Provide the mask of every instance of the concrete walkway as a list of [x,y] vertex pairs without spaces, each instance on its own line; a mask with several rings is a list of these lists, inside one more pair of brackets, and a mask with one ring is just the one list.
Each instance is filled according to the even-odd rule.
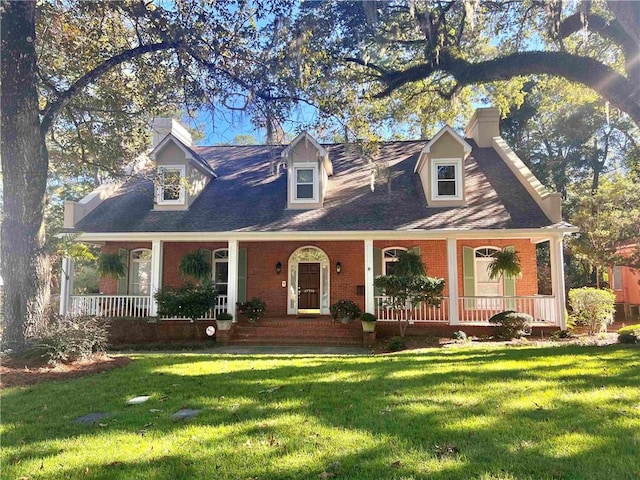
[[253,354],[262,355],[370,355],[371,353],[368,349],[361,347],[347,346],[266,346],[233,345],[216,348],[211,353],[222,354],[238,354],[249,355]]

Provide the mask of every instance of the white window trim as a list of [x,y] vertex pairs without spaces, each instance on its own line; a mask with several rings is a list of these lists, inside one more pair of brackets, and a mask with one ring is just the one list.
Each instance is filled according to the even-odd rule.
[[[478,293],[478,277],[479,279],[478,270],[478,261],[477,252],[478,250],[489,249],[493,250],[502,251],[503,249],[498,247],[492,246],[482,246],[480,247],[474,248],[474,268],[475,296],[480,297],[492,297],[495,295],[482,295]],[[499,290],[496,296],[500,297],[504,296],[504,279],[501,275],[495,282],[491,282],[497,284]],[[482,283],[489,283],[487,282],[479,282]]]
[[386,252],[390,250],[396,250],[407,251],[407,248],[395,246],[391,246],[393,247],[388,247],[383,249],[382,252],[382,267],[383,275],[387,275],[387,269],[386,267],[387,263],[394,263],[398,261],[397,257],[395,258],[387,258],[385,255]]
[[[152,258],[146,259],[134,258],[134,254],[140,252],[149,252],[149,254],[152,254],[152,250],[148,248],[139,248],[132,250],[129,254],[129,260],[128,291],[130,295],[134,295],[134,270],[138,269],[141,263],[149,263],[149,271],[151,274],[152,262]],[[151,287],[151,275],[149,281],[149,290]],[[138,280],[137,284],[140,285],[140,279],[138,275],[137,281]]]
[[[229,264],[229,248],[221,248],[211,251],[211,273],[213,282],[216,283],[216,274],[217,264],[224,263]],[[216,258],[215,255],[218,252],[227,252],[227,258]],[[228,270],[227,273],[227,280],[225,283],[221,283],[221,285],[227,285],[227,293],[229,288],[228,275]]]
[[179,170],[181,179],[186,178],[186,166],[182,165],[162,165],[158,167],[158,179],[159,179],[157,191],[157,205],[185,205],[185,186],[181,184],[179,198],[175,200],[165,200],[163,197],[164,186],[163,177],[163,170]]
[[[291,172],[291,183],[290,187],[291,191],[290,199],[291,203],[319,203],[319,168],[317,163],[306,162],[308,163],[295,163],[292,169],[288,170]],[[313,169],[313,198],[309,198],[297,199],[297,169]]]
[[[456,200],[463,200],[463,192],[462,190],[463,186],[462,177],[463,173],[462,166],[462,158],[444,158],[442,159],[435,159],[431,161],[431,200],[439,201]],[[455,186],[457,194],[455,195],[438,195],[438,185],[437,170],[438,166],[442,166],[445,165],[453,165],[455,169]]]

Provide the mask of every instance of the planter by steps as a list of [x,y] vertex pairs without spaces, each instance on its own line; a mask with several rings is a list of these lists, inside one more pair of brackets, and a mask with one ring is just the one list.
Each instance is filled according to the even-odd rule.
[[360,315],[360,319],[362,324],[363,333],[364,332],[370,333],[375,331],[376,319],[375,315],[368,313],[364,313]]
[[233,317],[231,314],[226,313],[223,313],[219,314],[216,320],[216,325],[217,323],[218,330],[226,331],[231,330],[232,327]]

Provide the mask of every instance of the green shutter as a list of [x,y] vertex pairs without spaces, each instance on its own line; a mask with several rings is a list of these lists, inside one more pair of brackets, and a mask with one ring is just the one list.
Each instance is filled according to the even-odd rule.
[[421,250],[419,246],[415,246],[408,249],[409,252],[414,253],[418,255],[421,255]]
[[247,273],[247,248],[240,248],[238,251],[238,281],[237,298],[238,302],[246,302]]
[[117,282],[117,295],[128,295],[129,277],[129,250],[120,248],[118,253],[122,260],[125,265],[125,276],[118,279]]
[[[374,278],[378,276],[382,275],[382,249],[373,247],[373,264]],[[378,296],[382,295],[380,288],[374,288],[374,296]]]
[[[506,297],[516,297],[516,278],[505,274],[503,277],[503,295]],[[516,303],[514,299],[505,300],[505,309],[510,310],[514,310],[516,307]],[[508,246],[503,249],[513,251],[516,249],[512,246]]]
[[[463,296],[475,296],[475,256],[474,249],[470,247],[462,246],[463,260]],[[464,301],[464,308],[471,310],[475,309],[475,299],[468,299]]]

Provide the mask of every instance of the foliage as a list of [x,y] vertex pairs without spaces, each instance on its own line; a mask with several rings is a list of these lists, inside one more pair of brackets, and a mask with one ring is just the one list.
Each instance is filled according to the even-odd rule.
[[244,302],[238,302],[237,306],[240,313],[246,316],[250,321],[254,322],[258,320],[263,316],[267,309],[267,307],[264,301],[258,297],[254,297],[248,301]]
[[205,249],[199,249],[186,253],[180,260],[178,267],[180,274],[186,277],[191,277],[196,280],[202,282],[208,281],[211,277],[211,253]]
[[396,351],[400,351],[406,349],[406,344],[403,336],[396,336],[392,338],[391,338],[388,344],[388,348],[389,350],[394,352]]
[[586,287],[577,289],[571,289],[568,294],[571,311],[570,317],[578,324],[586,326],[588,330],[588,335],[594,335],[604,330],[607,324],[613,323],[613,316],[615,312],[615,294],[611,291]]
[[392,309],[395,317],[399,324],[400,331],[400,335],[404,336],[407,326],[415,308],[424,303],[430,306],[439,306],[441,301],[445,283],[444,279],[424,276],[405,276],[390,275],[386,276],[379,276],[374,279],[374,286],[380,289],[386,297],[385,302],[387,307]]
[[358,317],[361,313],[361,309],[356,303],[351,300],[345,299],[336,302],[330,306],[330,312],[334,320],[335,319],[347,319],[352,320]]
[[360,314],[360,320],[363,322],[376,322],[377,320],[376,316],[373,314],[367,312]]
[[224,321],[228,321],[233,320],[233,315],[229,313],[225,312],[222,312],[218,314],[216,318],[218,320]]
[[505,249],[497,251],[493,254],[491,262],[487,268],[489,276],[492,279],[498,278],[504,275],[511,277],[515,277],[521,274],[521,263],[519,254],[516,250],[509,248],[505,248]]
[[571,338],[573,337],[573,333],[569,330],[555,330],[551,335],[552,338],[557,339],[562,339]]
[[179,287],[173,287],[167,286],[158,291],[154,296],[158,304],[158,315],[162,317],[179,317],[188,318],[194,321],[206,314],[209,310],[215,306],[217,293],[212,283],[196,284],[187,283]]
[[102,252],[97,259],[97,265],[98,273],[102,276],[113,277],[111,278],[117,279],[125,277],[127,270],[127,266],[122,256],[117,253]]
[[52,316],[45,330],[41,336],[29,339],[27,355],[32,356],[38,355],[51,364],[71,362],[87,358],[93,354],[104,353],[107,347],[108,335],[108,321],[94,317]]
[[580,228],[580,232],[570,243],[573,252],[576,257],[592,266],[596,270],[597,286],[599,286],[601,274],[607,267],[615,265],[627,265],[634,266],[639,259],[622,256],[617,248],[622,245],[632,243],[640,243],[640,201],[640,183],[619,175],[615,175],[611,177],[603,179],[597,191],[577,195],[571,206],[570,221]]
[[531,326],[533,319],[529,314],[510,311],[504,311],[493,316],[489,319],[489,323],[497,325],[494,334],[495,338],[504,340],[517,339],[521,338],[531,332]]
[[619,343],[629,343],[633,344],[636,343],[640,343],[640,324],[634,324],[636,325],[631,325],[620,328],[617,332],[618,334],[618,339]]
[[400,251],[398,255],[394,271],[394,275],[401,276],[426,276],[426,268],[419,253],[409,250],[405,251]]
[[454,340],[466,341],[468,338],[467,334],[464,331],[460,330],[452,333],[451,338]]

